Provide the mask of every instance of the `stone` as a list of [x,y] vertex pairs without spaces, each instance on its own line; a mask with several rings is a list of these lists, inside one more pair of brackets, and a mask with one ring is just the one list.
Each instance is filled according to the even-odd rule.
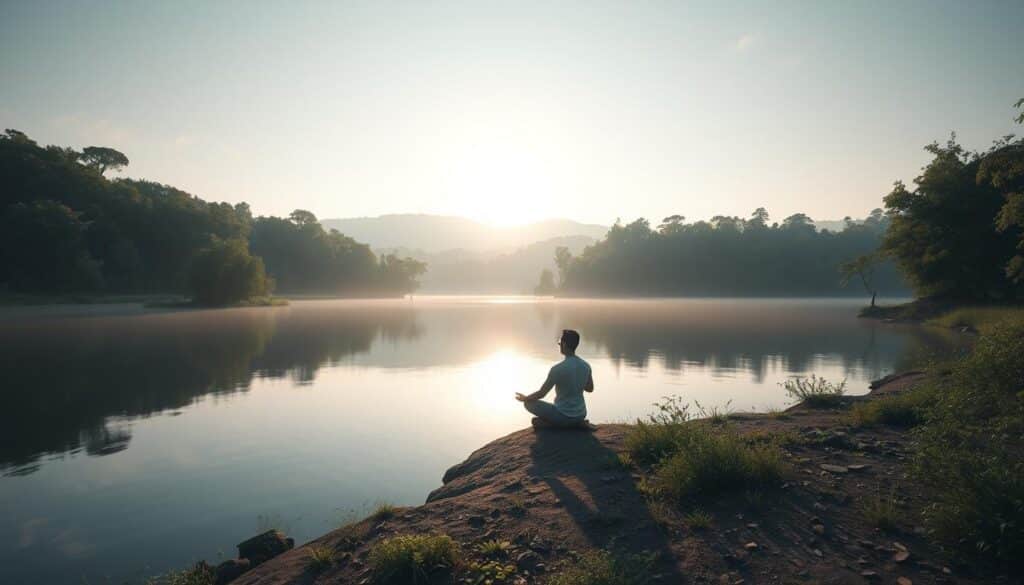
[[748,550],[754,550],[758,549],[758,544],[752,541],[745,544],[744,548]]
[[251,562],[247,559],[231,559],[218,564],[215,570],[215,581],[216,585],[224,585],[235,579],[251,568]]
[[530,551],[525,551],[516,556],[516,565],[523,569],[535,570],[536,566],[541,563],[541,558],[537,553]]
[[900,585],[913,585],[912,580],[906,577],[901,576],[897,578],[897,584]]
[[252,568],[287,551],[294,547],[294,539],[286,537],[279,530],[270,530],[253,537],[237,545],[239,558],[249,560]]
[[823,470],[830,473],[837,474],[844,474],[848,472],[847,466],[843,466],[831,464],[820,464],[819,467]]
[[812,525],[812,530],[816,533],[820,535],[824,535],[825,531],[825,527],[824,525],[819,523],[820,524],[816,524]]
[[869,570],[860,571],[860,575],[866,579],[872,579],[870,580],[878,579],[879,577],[877,572]]
[[904,562],[908,559],[910,555],[909,551],[905,550],[898,550],[891,559],[898,563]]
[[861,471],[869,468],[871,466],[867,464],[852,464],[846,466],[848,470],[853,471]]

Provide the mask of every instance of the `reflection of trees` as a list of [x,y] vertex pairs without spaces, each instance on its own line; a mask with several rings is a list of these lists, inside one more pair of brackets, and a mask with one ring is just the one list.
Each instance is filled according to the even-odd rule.
[[31,473],[41,455],[84,449],[89,455],[102,456],[126,449],[131,438],[129,426],[111,424],[110,417],[137,417],[183,407],[210,393],[225,394],[248,389],[254,373],[264,378],[291,375],[298,381],[310,381],[318,368],[368,350],[378,335],[386,339],[409,339],[420,335],[411,310],[385,311],[292,311],[288,309],[244,309],[179,312],[138,316],[8,320],[0,330],[0,372],[5,390],[0,418],[0,469],[12,473]]
[[[894,366],[894,356],[949,347],[952,341],[947,335],[920,327],[903,328],[896,332],[890,326],[871,321],[854,319],[852,313],[826,303],[783,301],[756,302],[719,300],[707,301],[692,300],[675,302],[643,301],[598,301],[563,305],[559,310],[560,327],[575,327],[581,330],[585,343],[593,343],[615,362],[646,370],[652,357],[657,357],[668,370],[684,371],[689,364],[719,372],[746,370],[761,381],[769,370],[779,369],[791,372],[811,371],[822,359],[837,360],[848,375],[864,378],[879,377]],[[887,334],[877,335],[878,327],[887,327]]]

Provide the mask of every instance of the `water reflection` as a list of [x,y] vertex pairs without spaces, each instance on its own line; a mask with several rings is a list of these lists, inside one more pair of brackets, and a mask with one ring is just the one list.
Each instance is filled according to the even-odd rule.
[[127,420],[186,407],[205,395],[227,396],[248,390],[254,378],[288,379],[297,385],[312,384],[323,367],[370,367],[384,370],[435,369],[481,362],[501,350],[506,355],[552,357],[553,338],[562,327],[579,328],[585,341],[581,353],[606,356],[615,366],[646,370],[654,360],[677,376],[696,369],[713,373],[746,372],[761,382],[767,371],[810,372],[822,358],[836,361],[849,378],[874,379],[934,351],[947,352],[959,342],[946,332],[916,327],[897,327],[854,319],[850,302],[690,300],[676,301],[630,301],[490,302],[485,299],[419,299],[412,301],[298,302],[287,308],[94,315],[88,308],[76,316],[41,317],[21,311],[0,316],[0,375],[4,381],[0,419],[0,469],[9,476],[35,472],[43,455],[84,452],[95,457],[126,450],[133,436]]

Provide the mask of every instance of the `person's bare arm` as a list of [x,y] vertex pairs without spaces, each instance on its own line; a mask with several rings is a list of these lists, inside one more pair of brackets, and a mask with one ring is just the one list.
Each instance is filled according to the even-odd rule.
[[549,376],[536,392],[528,395],[525,395],[521,393],[516,393],[516,399],[522,402],[528,402],[541,399],[548,394],[555,384]]
[[594,384],[593,380],[592,373],[588,376],[588,379],[583,389],[587,392],[593,392],[594,390]]

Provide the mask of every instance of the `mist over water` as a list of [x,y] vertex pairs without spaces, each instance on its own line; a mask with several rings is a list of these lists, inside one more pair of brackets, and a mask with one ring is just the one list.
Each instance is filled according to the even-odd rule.
[[134,580],[218,554],[233,556],[235,544],[263,528],[280,527],[301,543],[335,527],[379,501],[418,505],[439,482],[444,470],[490,440],[530,424],[513,393],[534,391],[559,356],[555,341],[561,328],[575,328],[583,334],[579,354],[593,366],[596,392],[586,397],[592,422],[627,421],[646,414],[661,396],[676,394],[705,406],[757,411],[789,404],[780,383],[791,376],[815,373],[836,381],[846,378],[851,393],[866,393],[868,382],[934,354],[949,354],[964,342],[946,331],[855,319],[860,301],[818,299],[550,300],[510,297],[419,297],[412,300],[296,301],[290,307],[156,312],[133,306],[0,309],[0,438],[0,500],[19,503],[0,510],[0,582],[72,583]]

